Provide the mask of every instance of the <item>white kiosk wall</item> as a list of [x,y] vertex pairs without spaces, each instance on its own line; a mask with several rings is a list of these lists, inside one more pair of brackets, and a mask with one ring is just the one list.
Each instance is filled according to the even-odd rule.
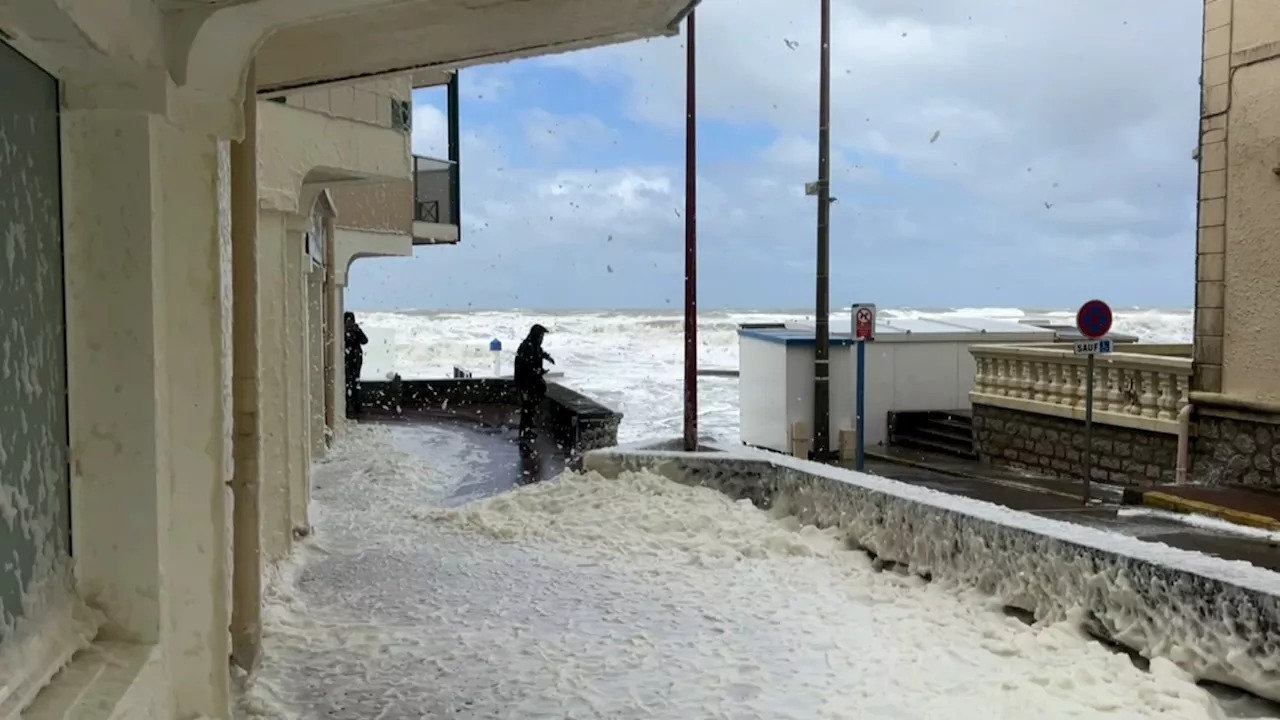
[[[744,444],[790,454],[792,424],[802,422],[812,429],[814,400],[814,336],[812,328],[794,327],[739,328],[739,384],[740,436]],[[832,333],[830,340],[830,437],[834,445],[839,437],[839,430],[853,428],[853,369],[849,334]]]
[[[868,343],[865,396],[866,428],[864,443],[868,446],[885,443],[888,432],[887,416],[890,411],[965,410],[969,408],[968,393],[973,389],[976,366],[969,350],[973,345],[1051,343],[1055,337],[1054,331],[1006,321],[972,318],[941,320],[918,318],[901,319],[878,317],[875,340]],[[856,378],[856,355],[850,362],[853,383]]]
[[374,328],[364,328],[369,343],[364,347],[363,365],[361,371],[361,380],[370,381],[388,380],[389,374],[397,372],[396,332],[390,329]]

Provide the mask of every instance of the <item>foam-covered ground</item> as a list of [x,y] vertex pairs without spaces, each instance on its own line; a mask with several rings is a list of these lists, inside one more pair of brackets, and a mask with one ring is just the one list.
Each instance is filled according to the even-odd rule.
[[1216,702],[1173,666],[1157,661],[1148,673],[1086,638],[1070,624],[1033,628],[1004,615],[992,599],[873,569],[865,554],[848,551],[837,533],[796,525],[709,490],[678,485],[648,473],[628,474],[617,482],[578,473],[456,508],[440,507],[462,465],[477,460],[474,449],[446,427],[430,431],[429,446],[414,455],[397,452],[388,428],[359,428],[334,458],[318,466],[313,500],[318,535],[272,583],[265,633],[266,662],[241,708],[244,717],[421,718],[1019,718],[1221,718]]

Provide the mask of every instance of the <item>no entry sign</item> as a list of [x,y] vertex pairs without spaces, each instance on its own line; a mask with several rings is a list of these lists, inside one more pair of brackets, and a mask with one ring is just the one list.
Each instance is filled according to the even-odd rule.
[[1108,304],[1101,300],[1094,299],[1084,303],[1077,312],[1076,321],[1077,330],[1086,338],[1091,339],[1098,339],[1108,334],[1111,329],[1113,321],[1113,313]]
[[876,306],[872,304],[859,304],[853,306],[853,335],[855,340],[873,340],[876,326]]

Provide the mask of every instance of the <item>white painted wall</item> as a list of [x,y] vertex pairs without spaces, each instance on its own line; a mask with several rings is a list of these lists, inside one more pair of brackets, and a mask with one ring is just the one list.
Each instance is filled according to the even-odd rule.
[[[792,429],[795,422],[804,422],[812,438],[814,398],[814,347],[811,339],[806,343],[789,344],[740,335],[739,380],[740,404],[740,433],[744,443],[785,453],[791,453]],[[854,428],[851,351],[848,345],[833,343],[830,349],[830,414],[829,435],[834,446],[840,430]]]

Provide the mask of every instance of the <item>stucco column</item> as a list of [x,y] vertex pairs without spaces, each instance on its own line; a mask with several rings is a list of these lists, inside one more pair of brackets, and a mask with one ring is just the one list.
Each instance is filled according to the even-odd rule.
[[[261,653],[262,579],[263,575],[260,507],[262,503],[259,460],[263,447],[258,420],[260,352],[258,332],[259,309],[258,270],[258,206],[256,116],[257,98],[248,92],[243,104],[246,135],[243,140],[232,144],[232,226],[234,429],[233,533],[232,660],[247,672],[257,667]],[[250,87],[255,85],[254,70],[251,65],[247,82]]]
[[291,546],[289,491],[286,473],[288,436],[286,378],[290,370],[285,362],[286,342],[285,306],[287,290],[285,266],[287,213],[262,209],[259,213],[258,296],[260,365],[259,370],[259,431],[262,437],[262,449],[259,461],[261,482],[260,505],[262,550],[268,563],[287,556]]
[[290,530],[307,527],[306,489],[310,481],[310,467],[309,378],[310,365],[307,360],[306,333],[307,314],[306,310],[305,253],[304,233],[313,227],[310,216],[292,215],[286,229],[285,258],[286,291],[285,296],[285,344],[284,363],[288,369],[286,379],[286,476],[289,489],[290,513]]
[[69,107],[62,116],[70,430],[74,551],[82,594],[106,614],[105,638],[155,645],[162,653],[177,716],[228,717],[228,484],[231,479],[230,209],[228,144],[144,112]]
[[326,402],[325,389],[326,368],[325,339],[326,326],[324,308],[324,287],[326,271],[323,266],[317,265],[311,268],[307,278],[308,358],[310,369],[309,379],[310,455],[314,458],[322,458],[325,453]]
[[328,349],[329,359],[333,368],[326,391],[330,397],[329,403],[333,409],[333,416],[331,422],[331,432],[335,439],[341,436],[346,424],[346,398],[344,357],[345,345],[345,333],[343,319],[345,296],[345,283],[338,283],[334,270],[330,269],[329,281],[331,285],[329,296],[330,305],[327,310],[331,329]]

